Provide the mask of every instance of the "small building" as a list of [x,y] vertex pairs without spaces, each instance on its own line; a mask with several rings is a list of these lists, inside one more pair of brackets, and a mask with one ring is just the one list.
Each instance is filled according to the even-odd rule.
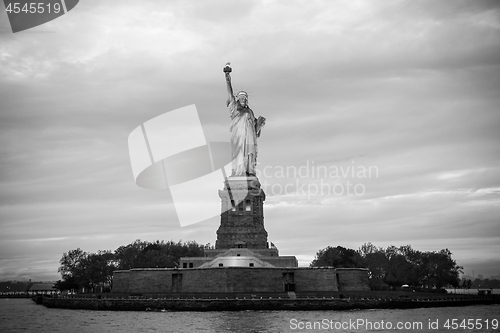
[[478,289],[478,295],[491,295],[492,293],[492,289]]
[[29,288],[28,292],[34,294],[55,294],[59,292],[55,287],[55,283],[35,283]]

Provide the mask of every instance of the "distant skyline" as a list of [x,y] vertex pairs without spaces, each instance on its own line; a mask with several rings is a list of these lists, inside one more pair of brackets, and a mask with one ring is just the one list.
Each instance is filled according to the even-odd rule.
[[[250,107],[268,120],[259,140],[258,168],[267,198],[264,205],[265,228],[282,255],[296,255],[300,266],[308,266],[317,251],[331,245],[357,249],[368,241],[379,247],[410,245],[419,251],[438,251],[447,247],[466,274],[500,275],[500,81],[500,1],[295,1],[279,2],[257,1],[129,1],[112,2],[85,0],[65,15],[40,26],[13,35],[3,4],[0,10],[0,280],[60,280],[57,270],[62,253],[79,247],[88,252],[114,249],[137,240],[194,240],[202,244],[215,243],[219,218],[181,228],[169,191],[144,190],[134,183],[127,146],[128,135],[141,123],[167,112],[195,103],[208,141],[228,141],[230,132],[223,67],[230,60],[234,88],[248,90]],[[287,173],[301,168],[307,175]]]

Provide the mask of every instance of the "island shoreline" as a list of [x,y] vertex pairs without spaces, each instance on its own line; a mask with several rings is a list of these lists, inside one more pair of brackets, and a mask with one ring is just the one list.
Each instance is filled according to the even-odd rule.
[[32,300],[49,308],[56,308],[90,310],[125,311],[230,311],[259,310],[285,310],[289,311],[298,310],[343,310],[366,309],[405,309],[439,307],[451,307],[475,305],[483,305],[500,304],[500,299],[497,295],[487,296],[451,297],[447,295],[440,298],[409,298],[385,299],[363,298],[336,298],[332,297],[316,298],[295,298],[297,299],[275,297],[263,298],[193,299],[181,298],[123,297],[94,297],[52,297],[37,295]]

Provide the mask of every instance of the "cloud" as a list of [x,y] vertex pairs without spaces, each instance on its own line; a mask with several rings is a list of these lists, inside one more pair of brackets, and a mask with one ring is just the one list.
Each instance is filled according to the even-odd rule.
[[[298,168],[312,162],[318,167],[376,166],[378,177],[343,177],[323,179],[329,184],[361,183],[366,189],[364,195],[286,195],[267,190],[265,220],[270,239],[287,255],[297,255],[305,266],[322,247],[339,245],[355,248],[368,241],[380,246],[410,244],[418,250],[437,250],[448,246],[457,260],[472,265],[473,258],[488,257],[482,269],[495,265],[485,245],[498,242],[499,159],[498,111],[500,10],[496,1],[413,2],[387,1],[313,2],[290,1],[286,4],[264,1],[219,1],[202,4],[172,2],[159,5],[155,1],[109,3],[85,1],[64,17],[27,31],[11,35],[0,15],[0,203],[1,234],[0,250],[7,265],[0,278],[30,275],[19,267],[29,267],[33,274],[48,276],[57,271],[57,259],[74,246],[89,251],[113,249],[138,239],[180,239],[214,243],[219,222],[215,219],[187,228],[179,228],[169,192],[144,191],[134,185],[126,144],[129,133],[144,121],[195,102],[208,140],[227,141],[229,121],[222,65],[232,61],[234,89],[244,89],[250,92],[250,106],[268,121],[259,140],[259,169],[278,166]],[[271,186],[296,184],[296,177],[261,176]],[[304,186],[321,184],[321,176],[298,179]],[[52,244],[46,252],[43,244]]]

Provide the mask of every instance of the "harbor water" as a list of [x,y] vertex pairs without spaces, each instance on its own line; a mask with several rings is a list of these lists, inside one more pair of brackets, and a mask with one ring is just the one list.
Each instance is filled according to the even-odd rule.
[[0,299],[0,332],[165,332],[211,332],[215,333],[226,332],[394,332],[500,332],[500,305],[482,305],[458,307],[426,308],[399,310],[304,311],[236,311],[214,312],[132,312],[52,309],[36,304],[31,299]]

